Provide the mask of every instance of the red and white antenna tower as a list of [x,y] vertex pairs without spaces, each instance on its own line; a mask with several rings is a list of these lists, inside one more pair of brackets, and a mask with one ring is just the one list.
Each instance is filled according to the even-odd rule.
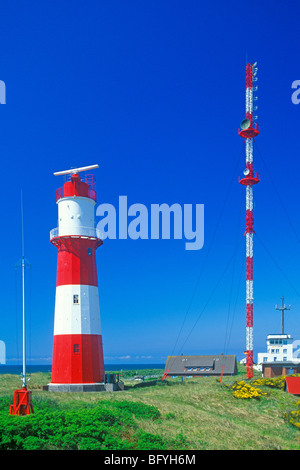
[[260,130],[259,126],[253,121],[258,118],[252,114],[258,108],[253,104],[257,98],[254,94],[258,87],[253,87],[253,82],[257,80],[257,63],[252,64],[247,63],[246,68],[246,117],[242,122],[239,131],[239,135],[245,140],[246,154],[246,167],[244,171],[244,177],[238,179],[241,184],[246,186],[246,229],[245,233],[246,239],[246,352],[247,379],[253,378],[253,235],[254,231],[253,228],[254,224],[253,213],[253,185],[259,183],[260,177],[253,169],[253,140],[259,134]]

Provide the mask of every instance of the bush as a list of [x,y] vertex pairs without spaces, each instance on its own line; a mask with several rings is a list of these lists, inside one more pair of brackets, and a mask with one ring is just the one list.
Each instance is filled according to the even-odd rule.
[[156,419],[160,417],[160,413],[158,409],[154,406],[150,405],[147,405],[141,402],[140,402],[119,401],[121,402],[113,402],[112,404],[114,408],[127,412],[139,418],[146,419]]
[[11,402],[12,404],[13,398],[9,396],[5,396],[0,398],[0,410],[5,410],[9,409]]
[[296,403],[296,406],[298,406],[298,409],[296,410],[292,410],[284,413],[283,416],[286,422],[299,429],[300,431],[300,401],[299,399]]
[[[281,376],[274,378],[264,378],[256,379],[250,383],[255,386],[257,385],[260,386],[266,386],[272,388],[276,388],[282,390],[284,389],[285,382],[286,376],[284,375],[285,376]],[[299,377],[300,374],[291,374],[293,375],[288,375],[290,376]]]
[[233,391],[233,395],[235,398],[244,399],[250,399],[252,398],[259,399],[264,395],[267,393],[263,393],[260,389],[249,384],[246,384],[245,381],[235,381],[233,385],[230,388],[231,391]]
[[168,420],[171,419],[175,419],[176,417],[175,413],[168,412],[170,413],[166,413],[164,417],[166,417],[164,418]]
[[[160,417],[160,412],[156,407],[137,402],[122,401],[118,402],[112,401],[100,402],[90,405],[83,404],[74,406],[70,404],[61,409],[57,403],[50,400],[48,404],[43,400],[35,405],[35,413],[25,417],[9,415],[7,406],[0,413],[0,450],[34,450],[38,449],[85,450],[113,450],[124,449],[133,450],[138,448],[145,449],[147,445],[153,450],[157,444],[158,449],[166,448],[163,439],[155,435],[143,433],[138,429],[138,421],[134,418],[152,420]],[[2,404],[7,403],[4,398]]]
[[257,379],[251,382],[252,385],[257,386],[266,386],[272,388],[283,389],[284,387],[285,380],[285,376],[279,376],[281,377],[271,378],[265,378]]
[[166,450],[166,445],[162,438],[160,436],[147,433],[143,431],[140,431],[137,446],[137,450]]
[[25,438],[22,444],[22,449],[27,450],[43,450],[47,448],[47,441],[38,437],[34,436],[29,436]]

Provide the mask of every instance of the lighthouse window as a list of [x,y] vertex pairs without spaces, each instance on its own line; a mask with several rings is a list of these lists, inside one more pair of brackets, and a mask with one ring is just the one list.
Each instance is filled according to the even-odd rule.
[[90,257],[92,253],[91,251],[91,248],[87,248],[87,253]]
[[73,347],[73,352],[75,353],[79,353],[79,344],[74,344]]
[[73,297],[73,304],[79,304],[79,295],[78,294],[74,294]]

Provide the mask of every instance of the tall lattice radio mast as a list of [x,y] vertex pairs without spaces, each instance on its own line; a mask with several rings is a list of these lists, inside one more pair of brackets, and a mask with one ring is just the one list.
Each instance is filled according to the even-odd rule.
[[258,98],[254,95],[257,87],[253,86],[253,82],[257,81],[257,66],[256,62],[253,64],[247,63],[246,68],[246,117],[242,122],[239,131],[239,135],[245,140],[246,160],[246,167],[244,171],[244,177],[238,179],[241,184],[246,186],[246,229],[245,233],[246,241],[246,352],[247,378],[253,378],[253,235],[254,231],[253,206],[253,186],[260,181],[260,177],[253,169],[253,140],[259,134],[260,130],[259,126],[254,121],[258,118],[252,114],[257,108],[253,102]]

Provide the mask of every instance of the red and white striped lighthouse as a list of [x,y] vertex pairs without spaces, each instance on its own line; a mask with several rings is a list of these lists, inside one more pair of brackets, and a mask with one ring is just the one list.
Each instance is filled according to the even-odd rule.
[[68,174],[70,178],[56,192],[56,199],[58,206],[58,227],[50,231],[50,242],[58,248],[54,333],[52,371],[51,382],[48,387],[52,390],[72,391],[97,389],[96,385],[104,382],[104,366],[100,314],[96,260],[96,250],[103,242],[95,226],[95,212],[96,194],[94,186],[94,180],[90,181],[91,176],[81,179],[79,172],[98,168],[98,164],[92,166],[59,172],[53,174],[58,175]]

